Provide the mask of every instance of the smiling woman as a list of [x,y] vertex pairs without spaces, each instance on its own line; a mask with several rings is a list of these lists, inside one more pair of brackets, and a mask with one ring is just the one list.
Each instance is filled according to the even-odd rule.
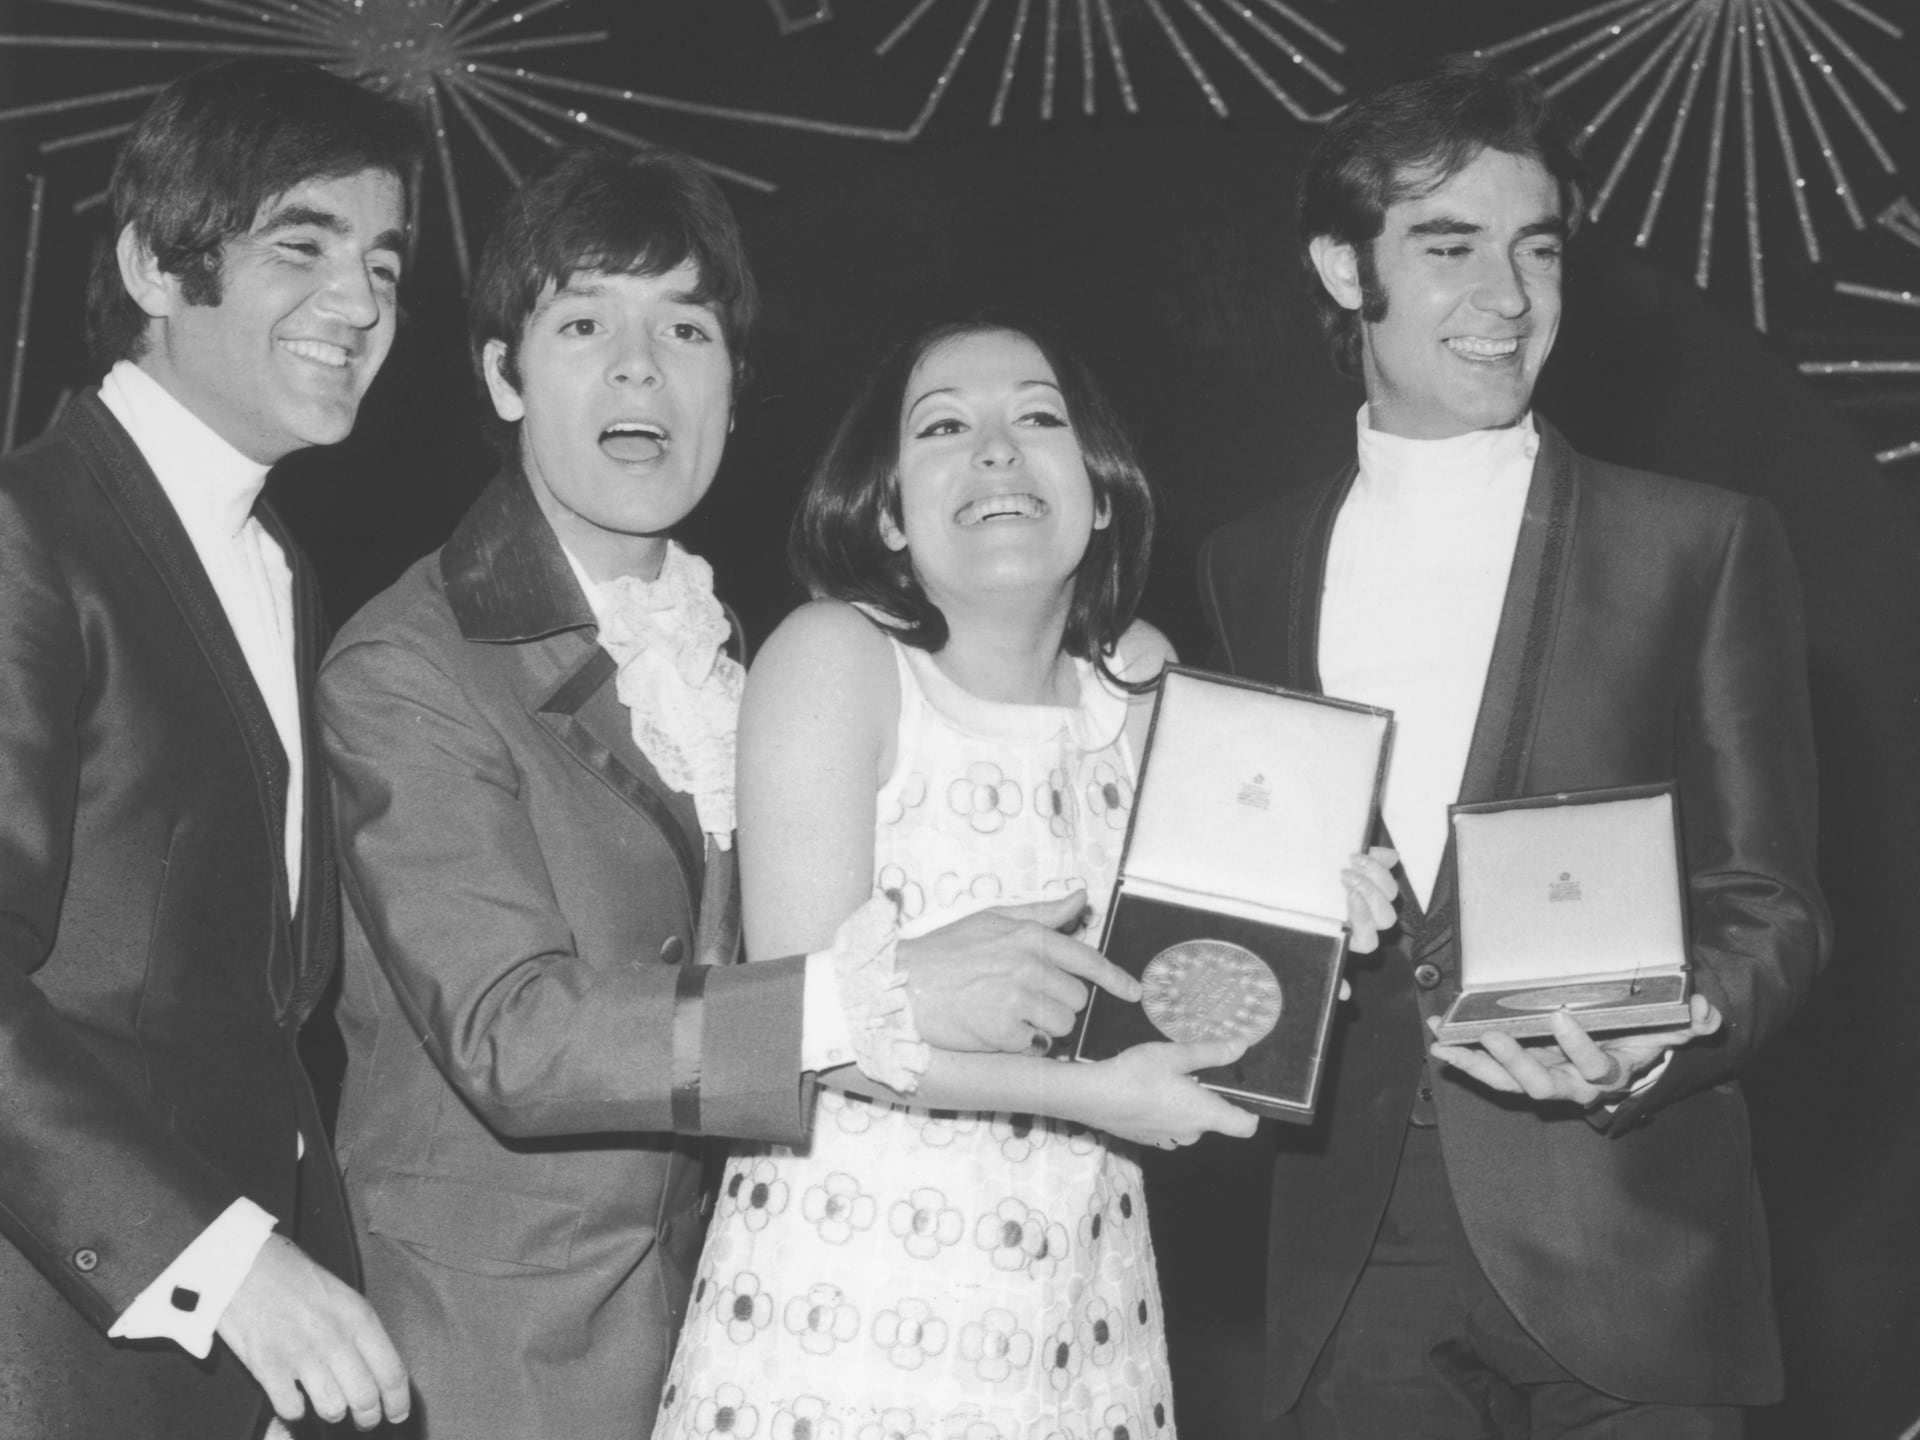
[[[1083,548],[1066,572],[1071,584],[1059,646],[1067,655],[1096,664],[1126,626],[1145,582],[1154,526],[1151,494],[1124,427],[1083,360],[1039,326],[991,316],[939,326],[889,354],[874,371],[835,431],[796,512],[788,558],[808,590],[854,602],[883,615],[903,643],[936,651],[949,639],[949,620],[925,588],[922,561],[906,537],[906,471],[951,467],[980,421],[949,380],[1003,386],[997,427],[1023,460],[1030,450],[1042,470],[1056,469],[1063,450],[1072,450],[1090,496]],[[978,487],[981,496],[1017,491],[1020,486],[987,482]],[[982,454],[984,472],[1004,464],[1011,451]],[[935,363],[954,374],[929,379],[925,367]]]
[[[741,877],[749,958],[759,960],[894,924],[904,944],[989,907],[1065,898],[1048,923],[1093,934],[1112,885],[1151,699],[1143,690],[1172,656],[1164,637],[1134,618],[1153,520],[1147,483],[1100,391],[1072,352],[1022,326],[976,321],[937,328],[893,352],[861,391],[813,474],[792,534],[793,563],[818,598],[779,627],[754,666],[741,718]],[[839,1432],[1009,1437],[1075,1431],[1090,1414],[1115,1434],[1171,1437],[1173,1426],[1159,1288],[1132,1142],[1174,1148],[1210,1131],[1247,1136],[1255,1120],[1191,1081],[1190,1071],[1239,1055],[1240,1041],[1142,1045],[1100,1065],[934,1050],[915,1091],[899,1095],[844,1067],[828,1072],[809,1148],[751,1151],[731,1161],[655,1440],[708,1435],[718,1406]],[[773,1296],[763,1319],[728,1297]],[[758,1204],[772,1193],[802,1197],[799,1206]]]
[[1010,591],[1038,590],[1042,603],[1059,612],[1062,631],[1076,573],[1094,532],[1107,528],[1113,518],[1106,502],[1096,500],[1053,368],[1034,341],[1013,331],[988,331],[954,337],[929,350],[914,369],[900,425],[897,520],[891,512],[880,515],[883,541],[895,552],[907,552],[927,597],[950,622],[977,602],[998,606]]

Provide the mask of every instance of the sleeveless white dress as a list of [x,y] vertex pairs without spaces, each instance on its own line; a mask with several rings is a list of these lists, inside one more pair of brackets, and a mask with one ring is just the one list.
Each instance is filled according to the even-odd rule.
[[[663,1402],[655,1440],[1162,1440],[1174,1433],[1161,1304],[1138,1167],[1123,1144],[1077,1126],[1016,1115],[937,1111],[853,1099],[822,1087],[809,1148],[749,1147],[729,1161]],[[904,935],[923,933],[980,908],[1045,898],[1083,886],[1096,907],[1107,903],[1132,802],[1135,765],[1123,731],[1127,701],[1079,662],[1080,704],[1069,708],[981,701],[943,676],[927,653],[894,643],[901,693],[897,766],[876,800],[875,889],[896,901]]]

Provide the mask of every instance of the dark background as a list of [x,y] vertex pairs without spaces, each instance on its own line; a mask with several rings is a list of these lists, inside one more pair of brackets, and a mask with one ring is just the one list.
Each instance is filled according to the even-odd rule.
[[[1920,188],[1920,123],[1838,67],[1897,168],[1885,173],[1826,89],[1815,96],[1868,223],[1850,226],[1803,120],[1793,124],[1823,264],[1807,262],[1762,79],[1756,151],[1768,331],[1754,329],[1737,98],[1729,124],[1709,288],[1692,285],[1702,183],[1696,143],[1683,150],[1652,247],[1630,244],[1671,119],[1671,100],[1606,216],[1574,244],[1562,334],[1538,406],[1586,452],[1767,496],[1784,514],[1807,593],[1822,795],[1823,871],[1839,934],[1834,966],[1809,1007],[1753,1074],[1756,1144],[1773,1230],[1790,1399],[1766,1421],[1773,1437],[1896,1437],[1920,1415],[1920,1129],[1915,1113],[1920,987],[1910,898],[1920,878],[1920,587],[1914,583],[1920,458],[1873,459],[1920,437],[1920,377],[1804,380],[1803,360],[1920,360],[1920,310],[1835,294],[1835,281],[1920,291],[1920,250],[1872,218]],[[1306,482],[1348,450],[1357,396],[1322,360],[1292,265],[1293,178],[1314,133],[1261,90],[1182,0],[1160,2],[1232,113],[1214,115],[1145,0],[1112,0],[1141,113],[1127,114],[1103,52],[1096,115],[1081,113],[1075,0],[1063,0],[1055,119],[1039,120],[1045,0],[1033,0],[1003,125],[988,122],[1019,0],[992,0],[929,125],[911,139],[862,138],[593,102],[592,117],[777,183],[776,192],[730,183],[769,302],[752,384],[716,490],[686,530],[758,637],[798,598],[779,561],[786,520],[806,463],[877,350],[921,323],[990,301],[1045,310],[1075,334],[1140,437],[1163,520],[1146,610],[1192,658],[1205,651],[1189,575],[1200,536],[1280,488]],[[443,183],[428,175],[406,324],[350,442],[280,466],[271,493],[317,561],[339,619],[445,536],[491,469],[459,340],[460,275]],[[905,0],[833,0],[828,22],[784,36],[772,0],[576,0],[526,18],[529,36],[605,29],[606,40],[521,56],[530,69],[773,114],[907,131],[978,2],[942,0],[884,57],[873,47],[913,9]],[[18,438],[30,438],[89,372],[80,338],[80,279],[99,213],[72,210],[104,185],[112,138],[42,149],[131,118],[135,102],[19,117],[18,107],[167,78],[196,58],[166,51],[47,45],[49,35],[112,40],[193,35],[190,26],[52,0],[0,0],[0,340],[15,339],[32,173],[48,185],[17,404]],[[1217,1143],[1157,1165],[1151,1178],[1184,1428],[1228,1440],[1250,1434],[1256,1397],[1265,1211],[1261,1146]],[[1351,90],[1365,90],[1446,51],[1499,41],[1585,8],[1562,0],[1292,0],[1348,49],[1300,44]],[[1875,30],[1830,0],[1812,5],[1906,103],[1920,102],[1920,41]],[[506,181],[474,135],[455,120],[449,150],[467,229],[477,238]],[[1230,14],[1237,2],[1300,40],[1268,0],[1200,0],[1312,112],[1335,100]],[[407,29],[437,0],[365,0],[362,64],[404,68]],[[1569,91],[1567,112],[1584,121],[1632,71],[1630,56]],[[1634,99],[1588,149],[1603,176],[1642,105]],[[518,165],[540,150],[532,136],[496,121],[495,136]],[[149,0],[179,18],[226,15],[208,0]],[[335,0],[260,0],[263,10],[340,8]],[[1902,0],[1864,0],[1870,10],[1912,27]]]

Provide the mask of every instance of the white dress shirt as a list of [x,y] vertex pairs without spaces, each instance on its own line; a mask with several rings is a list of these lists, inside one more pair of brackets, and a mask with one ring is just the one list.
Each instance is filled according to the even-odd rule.
[[[298,897],[302,858],[304,753],[294,649],[292,576],[283,551],[251,514],[268,470],[237,451],[136,364],[122,360],[102,380],[101,400],[132,438],[182,522],[263,697],[288,762],[285,849],[289,897]],[[119,1338],[167,1338],[201,1359],[209,1353],[216,1325],[274,1227],[274,1216],[243,1196],[201,1233],[116,1319],[108,1335]],[[194,1297],[189,1310],[173,1303],[176,1289]]]
[[1365,406],[1357,417],[1359,475],[1334,525],[1326,574],[1317,656],[1325,693],[1391,709],[1397,717],[1393,753],[1383,799],[1383,817],[1420,903],[1429,903],[1447,840],[1447,806],[1457,800],[1486,678],[1539,441],[1530,414],[1515,426],[1440,440],[1411,440],[1371,430]]

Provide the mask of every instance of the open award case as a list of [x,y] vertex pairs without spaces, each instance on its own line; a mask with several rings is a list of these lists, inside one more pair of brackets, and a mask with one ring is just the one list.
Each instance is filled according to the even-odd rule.
[[1347,943],[1347,893],[1340,873],[1372,832],[1390,749],[1393,716],[1384,710],[1269,687],[1183,667],[1169,667],[1160,685],[1102,948],[1109,959],[1144,982],[1143,1001],[1130,1004],[1096,989],[1071,1044],[1075,1059],[1100,1060],[1145,1041],[1246,1038],[1250,1047],[1234,1065],[1197,1072],[1200,1083],[1259,1113],[1302,1123],[1312,1119]]
[[1684,882],[1675,788],[1667,782],[1450,807],[1456,853],[1462,991],[1442,1020],[1437,1036],[1447,1043],[1467,1042],[1495,1029],[1519,1038],[1552,1034],[1552,1012],[1567,1009],[1590,1034],[1687,1024],[1689,983]]

